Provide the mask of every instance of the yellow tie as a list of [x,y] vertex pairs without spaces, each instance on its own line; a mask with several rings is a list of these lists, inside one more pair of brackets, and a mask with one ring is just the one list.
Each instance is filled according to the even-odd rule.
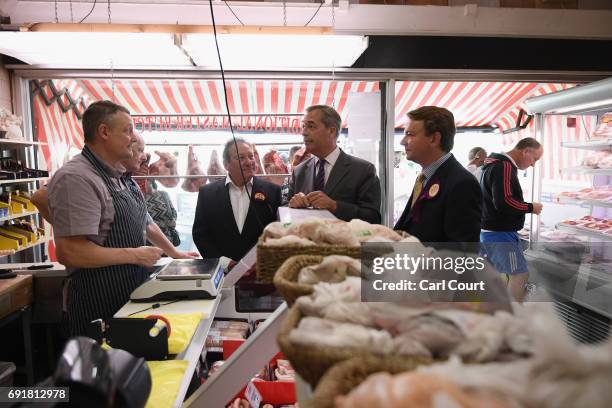
[[423,183],[426,177],[422,174],[420,174],[417,178],[414,185],[412,195],[411,208],[413,207],[417,199],[421,193],[423,188]]

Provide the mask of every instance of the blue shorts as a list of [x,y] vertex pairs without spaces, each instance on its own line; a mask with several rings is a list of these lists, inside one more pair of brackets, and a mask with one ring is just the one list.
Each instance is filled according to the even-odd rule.
[[517,232],[480,232],[480,239],[481,243],[480,248],[480,255],[487,258],[500,273],[511,275],[521,274],[528,272],[527,263],[523,253],[523,249]]

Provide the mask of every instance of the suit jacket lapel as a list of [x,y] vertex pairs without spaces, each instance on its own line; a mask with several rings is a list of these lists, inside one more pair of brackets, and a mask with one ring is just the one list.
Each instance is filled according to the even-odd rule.
[[341,150],[337,160],[333,167],[326,184],[325,185],[324,192],[328,195],[330,195],[342,179],[348,172],[350,168],[350,160],[348,160],[348,156]]
[[[427,181],[428,182],[424,185],[420,195],[417,199],[414,205],[411,210],[408,218],[411,218],[414,209],[420,206],[419,202],[425,199],[428,190],[431,186],[434,180],[435,181],[439,182],[445,178],[449,167],[454,158],[452,154],[436,171]],[[408,203],[412,203],[412,194],[408,202]]]
[[221,190],[221,197],[222,201],[220,210],[222,214],[222,220],[226,219],[230,220],[228,227],[233,229],[236,234],[240,235],[234,216],[233,209],[231,203],[229,192],[229,186],[224,183],[223,182]]
[[300,190],[305,194],[307,194],[313,191],[314,175],[314,159],[312,158],[306,162],[304,166],[303,179],[303,183],[302,185],[304,188]]

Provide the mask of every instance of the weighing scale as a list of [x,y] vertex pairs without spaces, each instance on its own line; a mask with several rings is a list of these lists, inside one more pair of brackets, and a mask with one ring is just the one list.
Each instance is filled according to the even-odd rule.
[[222,284],[225,270],[220,264],[219,258],[172,260],[159,271],[151,275],[150,279],[134,290],[130,296],[131,302],[146,302],[187,299],[211,299],[216,297]]

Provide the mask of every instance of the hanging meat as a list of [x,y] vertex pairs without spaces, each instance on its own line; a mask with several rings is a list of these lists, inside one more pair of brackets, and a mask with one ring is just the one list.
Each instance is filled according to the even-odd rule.
[[198,192],[200,187],[206,184],[207,180],[206,173],[202,169],[198,160],[193,150],[193,146],[189,145],[188,149],[188,153],[187,176],[204,176],[197,178],[186,178],[182,185],[182,189],[189,192]]
[[302,147],[294,154],[292,163],[291,164],[292,168],[296,167],[301,163],[307,160],[311,157],[311,153],[307,152],[305,147]]
[[255,144],[253,144],[252,147],[254,156],[255,164],[255,170],[254,174],[264,174],[264,170],[261,161],[259,154],[256,148]]
[[288,174],[288,169],[286,165],[276,150],[272,150],[264,155],[263,159],[263,163],[265,170],[266,174]]
[[211,155],[207,173],[209,174],[207,175],[220,175],[225,176],[227,173],[220,160],[219,159],[218,155],[217,150],[213,150]]
[[[155,152],[160,158],[159,160],[151,164],[149,168],[149,174],[152,176],[177,176],[177,158],[171,153],[155,151]],[[162,185],[168,188],[176,187],[179,182],[179,178],[161,178],[157,179]]]
[[[265,154],[263,158],[263,163],[266,174],[288,174],[288,169],[284,162],[276,150],[272,150]],[[286,176],[278,176],[276,177],[268,177],[267,179],[272,182],[279,185],[284,185]]]

